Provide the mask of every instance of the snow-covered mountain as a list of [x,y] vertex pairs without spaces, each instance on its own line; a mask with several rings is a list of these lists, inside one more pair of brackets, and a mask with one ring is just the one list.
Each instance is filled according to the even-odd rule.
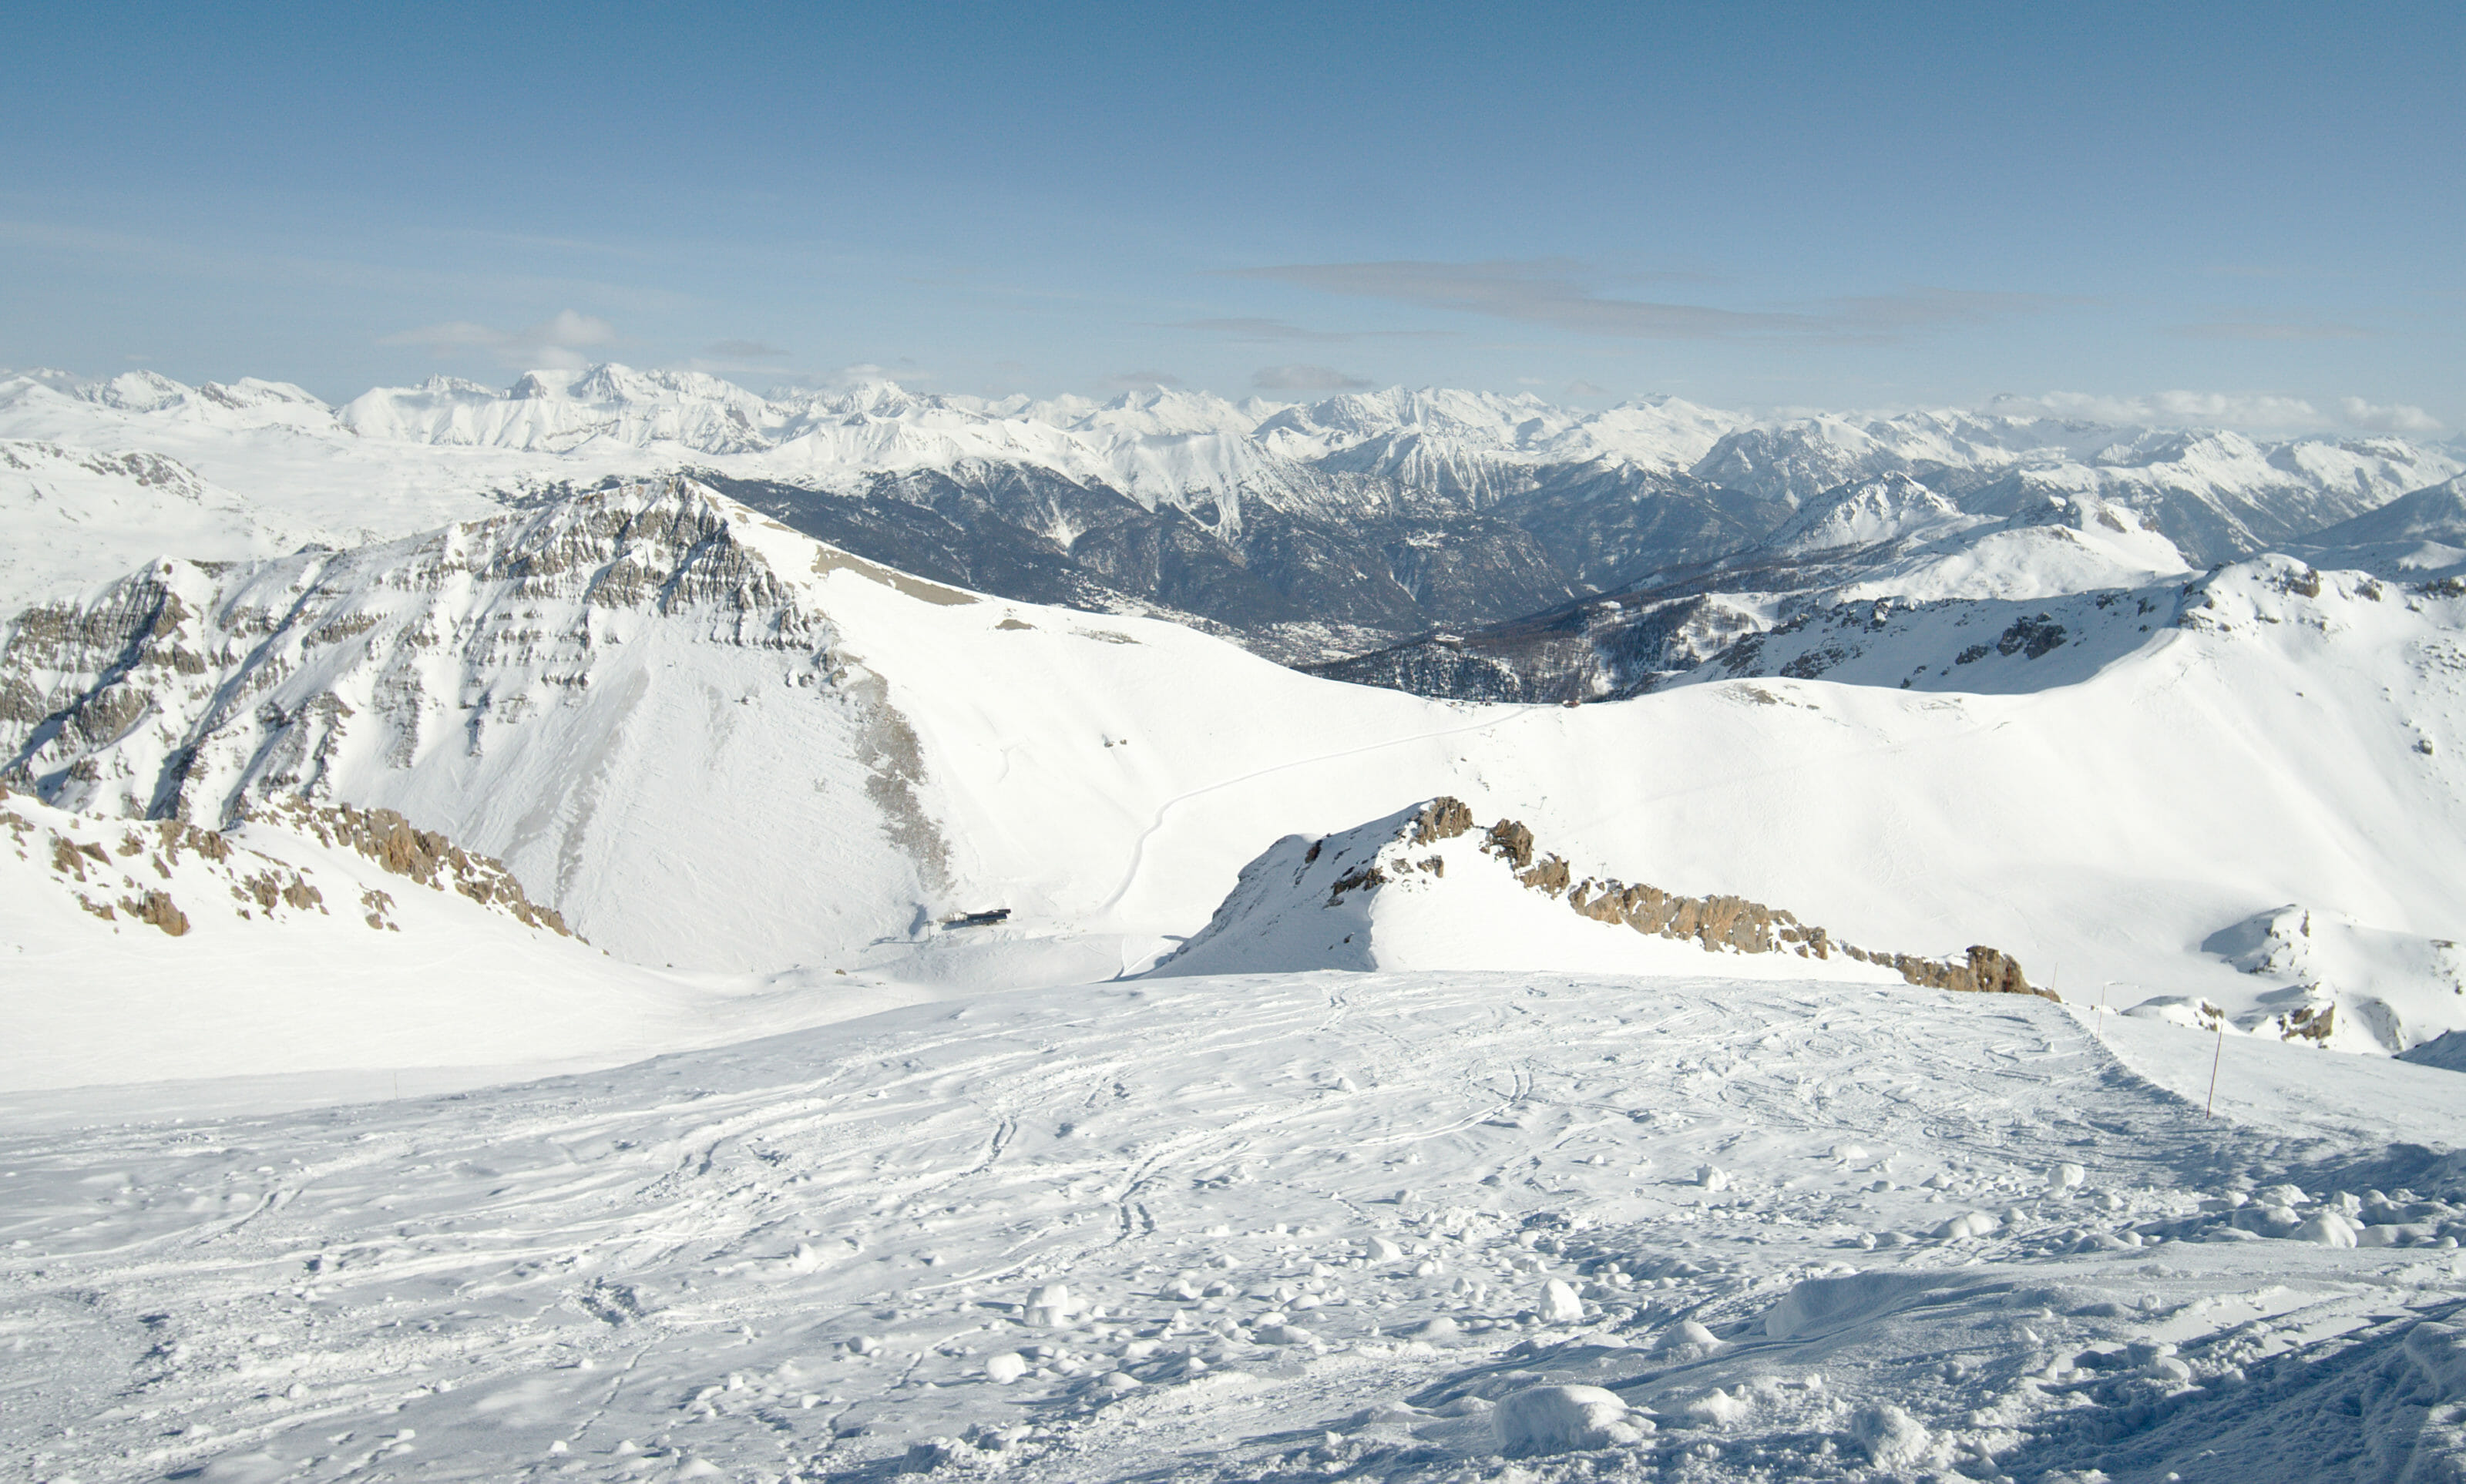
[[1917,984],[1969,992],[2033,993],[2020,965],[1991,947],[1974,945],[1958,960],[1881,951],[1850,944],[1783,910],[1734,896],[1681,897],[1652,886],[1589,874],[1537,844],[1529,827],[1506,819],[1480,828],[1465,802],[1445,797],[1317,840],[1289,835],[1248,864],[1207,925],[1151,971],[1154,976],[1300,973],[1322,969],[1574,971],[1673,976],[1704,972],[1709,953],[1726,977]]
[[[345,547],[399,536],[551,492],[690,469],[782,522],[875,559],[1005,596],[1199,619],[1279,658],[1311,660],[1361,652],[1431,631],[1495,624],[1593,594],[1632,592],[1714,561],[1772,557],[1764,538],[1831,492],[1897,477],[2024,533],[1973,554],[1950,550],[1871,576],[1891,596],[1943,596],[1984,584],[2055,591],[2251,554],[2459,473],[2456,452],[2388,438],[2282,441],[1963,413],[1760,420],[1660,397],[1593,412],[1555,408],[1533,397],[1402,388],[1290,406],[1156,388],[1102,402],[917,394],[886,382],[761,395],[708,374],[603,367],[528,373],[504,392],[440,378],[327,407],[295,387],[255,380],[190,389],[145,371],[90,384],[51,372],[0,378],[0,438],[49,450],[17,460],[85,470],[78,490],[38,468],[0,467],[0,508],[59,539],[25,543],[0,575],[0,609],[96,583],[156,555],[278,555],[305,544]],[[200,484],[245,502],[247,517],[198,514],[195,496],[111,471],[129,461],[183,466]],[[2179,556],[2136,537],[2129,551],[2086,554],[2044,528],[2066,525],[2095,547],[2116,520],[2164,537]]]
[[2320,565],[2365,570],[2393,580],[2423,580],[2466,574],[2466,475],[2404,495],[2374,509],[2315,531],[2292,549]]
[[[1635,465],[1500,498],[1458,466],[1414,499],[1497,502],[1422,524],[1401,570],[1438,578],[1509,508],[1591,511],[1552,540],[1756,532],[1647,600],[1594,596],[1531,625],[1584,686],[1686,649],[1611,705],[1489,705],[1336,683],[1282,666],[1094,580],[1098,561],[1191,562],[1231,522],[1012,464],[915,468],[840,496],[766,475],[527,481],[482,499],[465,474],[659,460],[678,444],[587,435],[562,453],[303,431],[296,400],[230,407],[134,383],[79,403],[128,427],[207,429],[163,463],[48,441],[35,472],[224,519],[348,522],[301,471],[405,459],[384,518],[469,498],[478,513],[374,541],[213,561],[165,556],[0,627],[0,1450],[34,1477],[338,1480],[392,1473],[639,1478],[1438,1479],[2442,1476],[2466,1457],[2457,1244],[2466,1234],[2455,1047],[2466,1037],[2466,585],[2440,574],[2456,492],[2432,487],[2333,533],[2384,574],[2269,553],[2194,575],[2127,500],[1883,472],[1774,502]],[[1059,593],[1043,604],[905,571],[771,518],[772,506],[865,536]],[[222,416],[267,416],[298,500],[261,502],[232,483]],[[1253,501],[1243,541],[1314,540],[1324,517]],[[1184,412],[1160,399],[1113,409],[1145,447]],[[1322,583],[1356,548],[1325,547],[1287,570]]]
[[[1519,820],[1586,876],[1642,878],[1665,892],[1777,903],[1850,941],[1934,958],[1989,943],[2065,987],[2092,975],[2251,1013],[2279,988],[2196,946],[2231,925],[2290,905],[2375,933],[2454,941],[2466,711],[2453,666],[2466,615],[2455,594],[2258,560],[2187,583],[2041,601],[1864,602],[1760,633],[1682,678],[1616,707],[1480,707],[1313,679],[1176,624],[1005,601],[906,576],[790,530],[687,481],[590,492],[389,545],[226,568],[159,563],[81,603],[29,610],[0,647],[0,739],[11,774],[63,807],[217,822],[284,798],[389,808],[495,858],[597,946],[642,964],[736,970],[815,965],[931,976],[1109,974],[1143,964],[1208,921],[1252,859],[1282,835],[1321,838],[1422,798],[1460,797],[1485,819]],[[2392,1050],[2466,1022],[2445,982],[2413,994],[2329,985],[2346,1020]],[[945,926],[1002,909],[998,926]]]

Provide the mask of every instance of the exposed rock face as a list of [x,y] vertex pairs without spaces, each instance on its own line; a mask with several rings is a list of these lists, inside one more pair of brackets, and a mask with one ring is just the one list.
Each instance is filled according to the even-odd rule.
[[[246,566],[160,561],[84,600],[34,609],[0,627],[0,776],[66,810],[227,826],[291,804],[396,810],[401,823],[379,830],[396,866],[419,866],[425,830],[504,866],[449,872],[448,888],[581,929],[616,954],[652,957],[659,933],[627,901],[677,901],[753,911],[744,888],[640,849],[639,836],[684,825],[757,857],[801,845],[879,859],[863,906],[808,893],[803,926],[768,931],[870,938],[948,888],[949,848],[932,811],[925,748],[884,679],[847,649],[823,596],[855,574],[926,603],[970,605],[977,598],[816,546],[685,478],[593,491],[351,552],[311,551]],[[727,774],[728,758],[805,755],[795,799],[760,798]],[[324,829],[355,839],[370,827],[335,818]],[[770,740],[751,749],[721,744],[751,732]],[[761,945],[746,955],[830,952]],[[755,942],[733,918],[729,942]]]
[[[116,583],[93,603],[38,606],[16,618],[0,657],[0,773],[69,809],[228,822],[255,797],[325,795],[329,760],[364,707],[377,708],[393,759],[407,767],[455,709],[471,752],[484,750],[493,731],[590,684],[594,649],[622,641],[614,619],[632,611],[701,620],[710,641],[787,651],[825,646],[832,633],[734,533],[726,506],[682,480],[653,489],[622,488],[349,553],[307,553],[233,574],[218,565],[165,561]],[[520,689],[490,684],[504,669],[523,671]],[[327,680],[303,696],[293,680],[305,672]]]
[[[0,836],[24,859],[44,861],[54,881],[88,913],[106,922],[131,921],[181,938],[193,927],[191,911],[220,905],[243,920],[280,921],[291,914],[331,914],[315,872],[237,843],[228,834],[175,820],[133,821],[96,819],[60,811],[0,787]],[[387,871],[439,891],[451,890],[534,928],[572,936],[557,912],[530,903],[501,864],[462,849],[437,833],[417,830],[394,811],[316,807],[293,801],[265,807],[255,819],[329,846],[350,849]],[[392,928],[392,896],[371,888],[361,891],[362,909],[371,929]],[[191,900],[185,910],[168,888],[176,885]]]
[[392,873],[438,890],[450,888],[484,906],[493,906],[528,926],[545,928],[561,935],[573,935],[557,911],[531,903],[509,871],[496,859],[468,852],[437,832],[419,830],[396,811],[381,808],[362,811],[349,806],[317,807],[295,800],[274,800],[253,815],[329,845],[350,848]]
[[[1680,896],[1649,885],[1628,885],[1612,878],[1578,877],[1563,858],[1539,851],[1531,828],[1514,820],[1499,820],[1483,832],[1482,851],[1498,859],[1525,888],[1564,901],[1580,915],[1670,939],[1697,941],[1707,952],[1787,953],[1825,960],[1836,954],[1894,970],[1911,984],[1965,992],[2028,994],[2056,1000],[2052,992],[2030,985],[2018,960],[1992,947],[1973,945],[1962,958],[1944,958],[1866,949],[1838,939],[1822,927],[1804,923],[1790,911],[1732,895]],[[1398,839],[1399,845],[1420,846],[1463,835],[1474,829],[1470,808],[1461,800],[1442,796],[1421,806]],[[1355,890],[1374,890],[1390,880],[1389,871],[1430,870],[1438,859],[1417,863],[1381,854],[1339,878],[1329,904]]]

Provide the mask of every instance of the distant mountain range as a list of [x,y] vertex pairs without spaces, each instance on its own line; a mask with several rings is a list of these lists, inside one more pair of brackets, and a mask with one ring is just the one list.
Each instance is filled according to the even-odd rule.
[[442,377],[329,406],[296,386],[252,379],[191,388],[146,371],[93,382],[42,371],[0,378],[0,515],[58,536],[0,556],[0,607],[97,582],[160,552],[226,560],[380,540],[581,488],[682,470],[796,528],[921,575],[1022,599],[1177,618],[1291,663],[1327,662],[1552,613],[1601,596],[1674,591],[2013,597],[2128,583],[2282,548],[2466,471],[2459,448],[2388,438],[2289,439],[1954,412],[1758,419],[1661,397],[1586,413],[1489,393],[1394,389],[1289,405],[1160,389],[1098,401],[915,394],[889,383],[763,396],[708,374],[601,366],[578,372],[532,371],[503,391]]

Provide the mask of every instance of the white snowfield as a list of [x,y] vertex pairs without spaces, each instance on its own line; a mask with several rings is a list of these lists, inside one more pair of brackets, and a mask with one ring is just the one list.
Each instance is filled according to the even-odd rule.
[[[2466,1103],[2444,1032],[2466,1031],[2458,881],[2466,881],[2466,589],[2431,561],[2370,573],[2273,554],[2191,576],[2099,525],[2118,587],[1874,600],[1802,618],[1635,700],[1576,708],[1456,705],[1310,678],[1179,625],[1012,602],[927,583],[792,532],[684,478],[661,478],[507,509],[406,462],[363,510],[482,514],[258,561],[168,558],[7,620],[0,673],[0,1457],[29,1480],[667,1479],[1380,1480],[2424,1480],[2466,1475]],[[278,387],[183,390],[124,378],[102,392],[31,383],[0,417],[74,402],[144,429],[235,420],[339,478],[392,446]],[[441,387],[422,416],[463,469],[661,449],[495,416],[482,393]],[[1896,484],[1823,519],[1916,565],[1945,558],[1939,512]],[[1840,946],[2018,965],[2064,999],[1921,988]],[[2336,550],[2421,554],[2449,515],[2425,499]],[[1161,402],[1071,411],[1144,439],[1201,415]],[[149,487],[215,511],[226,473],[186,453]],[[444,839],[366,844],[382,809]],[[2106,506],[2082,494],[2047,528],[2086,532]],[[340,520],[248,493],[237,513]],[[398,873],[448,861],[453,889]]]
[[2445,1477],[2465,1461],[2464,1176],[2455,1072],[2351,1057],[2266,1043],[2229,1046],[2216,1119],[2202,1111],[2208,1038],[2124,1021],[2102,1041],[2069,1009],[2030,997],[1671,977],[1329,972],[1031,991],[895,1010],[862,1023],[452,1099],[379,1102],[280,1118],[101,1128],[0,1138],[1,1451],[29,1479],[879,1479],[902,1473],[1042,1480],[2091,1479],[2397,1480]]
[[[1716,669],[1629,703],[1576,708],[1455,705],[1308,678],[1177,625],[1002,602],[914,581],[786,530],[686,481],[611,490],[384,547],[218,571],[166,562],[76,607],[23,615],[0,657],[22,772],[59,805],[101,814],[172,812],[208,826],[281,797],[387,808],[507,865],[529,892],[618,959],[687,970],[850,969],[945,985],[1080,981],[1143,966],[1209,920],[1247,862],[1283,835],[1317,838],[1442,795],[1528,826],[1578,874],[1770,903],[1854,942],[1934,957],[1988,944],[2074,1002],[2180,1001],[2183,1015],[2386,1054],[2466,1025],[2454,949],[2466,855],[2464,596],[2265,557],[2184,584],[2032,604],[1875,605],[1847,630],[1808,624],[1768,637],[1766,679],[1725,680]],[[1605,967],[1601,954],[1666,950],[1541,907],[1548,932],[1485,945],[1463,872],[1379,961],[1427,967]],[[2293,907],[2316,925],[2319,951],[2253,961],[2228,930]],[[1001,908],[997,927],[943,925]]]
[[1146,505],[1203,509],[1238,528],[1244,501],[1340,514],[1391,499],[1361,484],[1365,477],[1399,480],[1396,498],[1467,510],[1525,490],[1549,470],[1683,474],[1792,504],[1824,490],[1933,470],[1962,472],[1970,530],[1939,530],[1932,551],[1901,553],[1910,570],[1868,578],[1905,596],[2015,596],[2070,591],[2181,569],[2175,545],[2148,523],[2162,509],[2176,533],[2224,552],[2273,546],[2460,474],[2459,449],[2384,437],[2258,441],[2234,432],[2168,431],[1963,412],[1766,419],[1655,397],[1588,413],[1484,393],[1397,388],[1296,406],[1159,389],[1095,401],[916,394],[884,381],[835,392],[783,391],[765,397],[707,374],[601,365],[580,372],[534,371],[503,391],[447,378],[370,392],[332,408],[295,385],[251,379],[189,387],[145,371],[90,383],[58,371],[0,372],[0,517],[28,536],[0,561],[0,611],[84,588],[160,555],[221,559],[400,538],[538,491],[700,468],[827,489],[851,489],[876,475],[1014,465],[1115,489]]
[[0,794],[0,1120],[50,1122],[76,1110],[119,1107],[105,1094],[62,1096],[66,1090],[133,1082],[183,1084],[150,1093],[155,1105],[189,1109],[363,1099],[587,1066],[614,1065],[685,1046],[718,1044],[915,1001],[921,992],[810,973],[744,978],[659,972],[623,963],[501,903],[483,903],[448,878],[409,879],[299,823],[259,821],[225,836],[178,822],[87,818],[53,808],[21,792]]

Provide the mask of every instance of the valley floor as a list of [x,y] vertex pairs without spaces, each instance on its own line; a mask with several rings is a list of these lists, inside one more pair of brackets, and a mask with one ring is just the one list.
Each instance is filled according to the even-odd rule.
[[[2212,1038],[2030,1000],[1845,984],[1495,974],[1323,973],[1043,989],[912,1005],[844,1024],[517,1087],[262,1116],[0,1135],[0,1459],[32,1480],[871,1479],[906,1473],[1042,1480],[1911,1478],[2453,1478],[2466,1408],[2466,1176],[2454,1072],[2241,1039],[2227,1046],[2216,1118],[2203,1116]],[[1553,1383],[1614,1391],[1555,1435],[1517,1396]]]

